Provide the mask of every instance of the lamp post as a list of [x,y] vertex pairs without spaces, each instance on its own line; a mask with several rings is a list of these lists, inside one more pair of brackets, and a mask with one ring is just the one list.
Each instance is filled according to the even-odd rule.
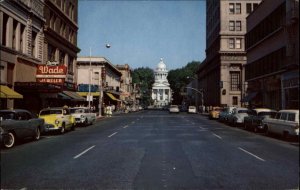
[[91,107],[91,103],[90,105],[91,95],[91,70],[92,72],[91,65],[91,46],[90,48],[90,54],[89,58],[90,56],[89,65],[89,86],[88,91],[89,89],[88,94],[88,99],[87,97],[88,103],[88,107],[90,111]]
[[204,97],[203,99],[204,95],[203,97],[204,90],[203,89],[199,89],[202,91],[200,91],[197,89],[190,87],[185,87],[185,88],[194,90],[199,93],[201,94],[201,106],[203,110],[204,102]]

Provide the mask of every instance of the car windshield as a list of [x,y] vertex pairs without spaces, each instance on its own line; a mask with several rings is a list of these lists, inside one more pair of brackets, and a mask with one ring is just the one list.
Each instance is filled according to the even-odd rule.
[[15,117],[15,113],[11,112],[0,112],[0,118],[2,118],[2,120],[14,119]]
[[57,114],[62,114],[62,110],[58,109],[54,109],[52,110],[44,110],[40,112],[40,115],[44,115]]

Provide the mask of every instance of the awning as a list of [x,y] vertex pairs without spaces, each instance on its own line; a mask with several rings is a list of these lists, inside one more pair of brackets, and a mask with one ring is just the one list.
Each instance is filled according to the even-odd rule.
[[23,95],[22,95],[18,93],[12,89],[6,86],[2,85],[0,85],[0,98],[21,98],[19,99],[23,98]]
[[[76,93],[83,97],[86,96],[88,96],[89,92],[78,92]],[[99,92],[91,92],[91,96],[96,97],[100,96],[99,95]]]
[[69,100],[73,99],[71,97],[66,95],[63,93],[58,93],[58,97],[62,98],[60,99],[65,99]]
[[63,91],[62,93],[65,95],[70,97],[72,101],[85,101],[85,98],[82,97],[75,92],[69,91]]
[[252,92],[250,93],[241,100],[241,102],[249,102],[259,93],[257,92]]
[[115,97],[115,96],[110,93],[106,93],[112,100],[117,101],[122,101],[118,99]]

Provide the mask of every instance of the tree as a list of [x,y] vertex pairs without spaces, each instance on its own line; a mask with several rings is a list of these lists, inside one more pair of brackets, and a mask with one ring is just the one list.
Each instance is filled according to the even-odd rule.
[[182,89],[187,86],[190,81],[191,80],[187,78],[189,77],[193,77],[195,76],[199,66],[202,63],[197,61],[193,61],[191,62],[190,62],[185,66],[179,69],[171,70],[169,72],[168,76],[168,80],[170,84],[170,86],[173,92],[173,104],[181,104],[183,97],[180,93],[184,90]]
[[141,104],[146,105],[150,105],[151,101],[151,93],[152,85],[154,82],[154,74],[153,70],[147,67],[146,68],[142,67],[140,68],[134,69],[132,75],[132,81],[139,86],[139,90],[142,96],[141,97]]

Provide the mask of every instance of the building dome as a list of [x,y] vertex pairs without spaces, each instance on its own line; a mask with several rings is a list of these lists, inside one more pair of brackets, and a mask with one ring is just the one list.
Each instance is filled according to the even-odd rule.
[[161,57],[160,61],[157,66],[157,70],[160,71],[166,71],[167,68],[164,62],[163,63],[163,59]]

